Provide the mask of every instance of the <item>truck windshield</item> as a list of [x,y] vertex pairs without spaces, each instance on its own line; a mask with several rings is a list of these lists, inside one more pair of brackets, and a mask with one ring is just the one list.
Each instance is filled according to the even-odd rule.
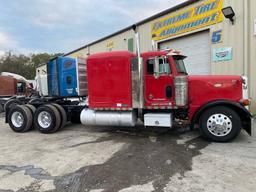
[[178,73],[188,74],[186,70],[186,67],[185,67],[183,59],[186,57],[184,56],[173,56],[174,62],[175,60],[176,69]]

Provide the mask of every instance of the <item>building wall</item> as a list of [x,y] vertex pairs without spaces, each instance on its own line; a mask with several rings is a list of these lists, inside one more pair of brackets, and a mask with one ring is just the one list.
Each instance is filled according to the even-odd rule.
[[214,48],[227,47],[232,47],[233,54],[233,58],[229,61],[217,62],[212,61],[211,63],[212,69],[212,74],[216,74],[239,75],[244,74],[243,69],[243,21],[244,19],[242,6],[243,8],[243,1],[231,0],[225,0],[223,4],[223,7],[232,6],[235,12],[236,16],[234,25],[233,26],[229,20],[224,18],[223,22],[211,27],[211,32],[215,31],[219,29],[222,29],[223,42],[221,43],[216,44],[212,44],[212,51]]
[[254,31],[254,23],[256,19],[256,14],[255,10],[256,6],[256,1],[254,0],[250,0],[248,3],[248,13],[247,11],[248,17],[248,33],[249,31],[248,40],[248,52],[247,50],[248,55],[248,59],[247,63],[249,64],[248,69],[249,79],[250,87],[249,85],[250,96],[252,99],[252,112],[255,113],[256,113],[256,35],[254,34],[256,31]]
[[[253,82],[256,82],[256,67],[255,63],[256,59],[256,36],[254,33],[253,23],[256,18],[256,11],[255,13],[256,4],[256,0],[245,0],[241,1],[235,0],[223,0],[223,7],[232,6],[236,15],[234,25],[227,19],[223,17],[223,21],[214,25],[209,26],[185,33],[166,39],[156,42],[156,44],[182,36],[205,30],[210,30],[210,37],[209,41],[211,41],[211,36],[214,31],[222,30],[222,42],[215,44],[211,44],[211,54],[217,48],[225,48],[232,47],[232,60],[215,62],[211,57],[211,74],[240,75],[247,75],[249,79],[249,91],[252,102],[251,108],[252,112],[256,113],[256,87]],[[74,57],[81,56],[86,57],[89,52],[90,54],[104,51],[119,50],[127,50],[128,48],[127,40],[130,38],[134,38],[134,33],[131,29],[115,36],[74,53],[68,56]],[[166,16],[177,13],[183,10],[200,5],[204,1],[200,1],[184,8],[161,17],[139,26],[141,51],[143,52],[152,50],[152,40],[151,27],[153,23]],[[134,53],[135,49],[135,38],[134,40]]]
[[73,53],[67,56],[70,57],[76,58],[79,57],[86,58],[88,54],[88,47],[85,48],[80,50]]
[[[134,34],[132,30],[129,30],[125,32],[118,35],[105,40],[99,43],[95,44],[91,46],[90,47],[90,52],[91,54],[99,52],[106,51],[124,50],[128,50],[128,39],[133,38],[134,42],[134,46],[135,44]],[[135,46],[134,49],[135,51]]]
[[88,54],[90,54],[107,51],[126,50],[128,50],[128,41],[131,37],[134,41],[133,46],[134,44],[133,49],[135,52],[135,41],[134,34],[132,30],[129,30],[125,32],[117,35],[117,36],[112,37],[98,43],[85,48],[71,54],[67,55],[69,57],[87,57]]
[[[215,44],[211,44],[211,49],[222,47],[233,47],[233,58],[231,61],[215,62],[211,59],[211,74],[236,74],[238,75],[243,74],[243,18],[243,9],[241,9],[243,6],[243,1],[231,0],[225,0],[222,7],[232,6],[237,16],[234,26],[230,24],[229,20],[223,18],[223,22],[217,24],[202,28],[175,36],[168,39],[160,40],[162,41],[156,42],[158,43],[169,40],[179,37],[205,30],[210,29],[210,35],[215,31],[222,30],[222,43]],[[151,28],[151,24],[162,18],[159,18],[145,24],[141,26],[140,25],[141,41],[142,50],[145,51],[149,50],[151,47],[151,34],[150,32]],[[200,4],[202,4],[201,0],[200,2],[191,5],[185,8],[186,9],[191,7],[195,7]],[[177,11],[169,14],[174,14],[181,11],[178,9]]]

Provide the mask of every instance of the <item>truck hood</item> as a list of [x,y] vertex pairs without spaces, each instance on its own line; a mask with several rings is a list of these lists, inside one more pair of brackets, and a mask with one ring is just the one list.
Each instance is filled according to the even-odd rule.
[[238,102],[242,99],[243,95],[242,90],[242,80],[241,76],[237,76],[231,75],[230,76],[224,75],[199,75],[201,76],[194,75],[190,75],[192,76],[188,76],[188,87],[189,103],[195,105],[201,105],[205,103],[216,100],[228,100],[236,102]]

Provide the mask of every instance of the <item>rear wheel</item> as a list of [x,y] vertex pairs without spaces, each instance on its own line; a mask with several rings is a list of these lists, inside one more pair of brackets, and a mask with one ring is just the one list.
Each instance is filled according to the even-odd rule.
[[62,106],[58,104],[53,103],[50,105],[52,105],[57,108],[57,109],[59,112],[61,116],[61,124],[59,128],[60,129],[64,127],[66,125],[67,121],[67,116],[66,112]]
[[6,111],[14,106],[18,105],[22,105],[22,102],[17,99],[11,99],[7,101],[4,105],[4,110]]
[[200,119],[200,130],[202,134],[205,138],[213,141],[222,142],[227,142],[233,139],[240,133],[241,129],[241,121],[239,117],[236,112],[231,109],[227,107],[222,106],[218,106],[209,109],[204,112]]
[[7,119],[10,126],[13,131],[18,132],[25,132],[32,128],[32,122],[33,120],[31,111],[25,106],[19,105],[17,106],[13,106],[10,110],[8,114],[8,115]]
[[57,131],[60,126],[61,122],[61,119],[59,111],[53,106],[48,104],[40,107],[36,110],[34,118],[34,124],[37,129],[42,133],[52,133]]
[[25,104],[26,107],[29,108],[32,113],[35,113],[36,109],[33,105],[29,104]]

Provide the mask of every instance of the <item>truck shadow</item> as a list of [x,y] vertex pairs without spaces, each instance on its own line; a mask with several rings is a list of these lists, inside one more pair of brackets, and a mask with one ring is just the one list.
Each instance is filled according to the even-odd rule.
[[54,182],[57,191],[70,191],[75,192],[89,191],[95,189],[104,189],[103,192],[116,192],[122,189],[135,185],[143,185],[152,182],[155,191],[164,191],[164,188],[174,174],[179,173],[182,175],[187,171],[191,170],[192,164],[192,158],[201,154],[200,151],[210,143],[195,135],[184,139],[183,134],[186,130],[174,129],[170,130],[162,129],[156,129],[152,128],[149,130],[142,127],[136,127],[136,129],[124,128],[92,128],[88,127],[86,131],[93,132],[105,132],[109,133],[108,136],[104,137],[92,142],[81,143],[71,146],[75,150],[76,146],[85,145],[91,143],[98,143],[106,141],[120,142],[126,144],[123,148],[112,156],[109,160],[102,164],[83,167],[75,172],[56,178]]

